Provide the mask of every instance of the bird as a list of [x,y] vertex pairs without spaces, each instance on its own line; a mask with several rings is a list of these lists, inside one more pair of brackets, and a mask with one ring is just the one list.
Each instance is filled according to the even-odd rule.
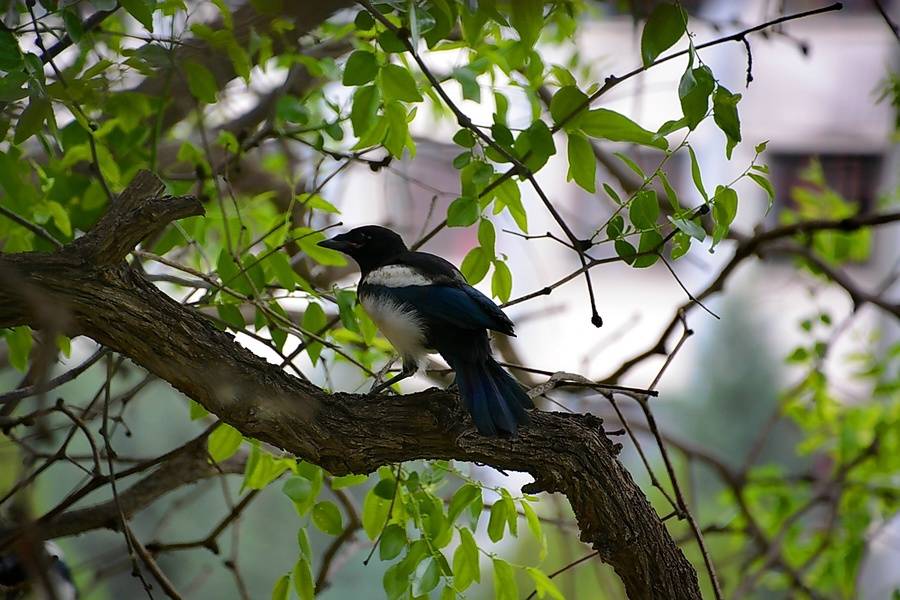
[[[25,545],[18,550],[26,550],[25,554],[12,551],[0,553],[0,598],[7,600],[22,600],[27,597],[43,597],[48,595],[59,600],[77,600],[79,594],[73,580],[72,573],[64,559],[62,551],[55,543],[48,541],[35,546]],[[0,538],[5,530],[0,529]]]
[[368,224],[319,242],[320,246],[341,252],[356,261],[361,273],[357,294],[360,304],[401,356],[402,368],[399,374],[373,389],[371,393],[376,393],[416,373],[424,355],[437,352],[455,372],[455,381],[459,394],[479,433],[489,437],[515,437],[519,427],[529,422],[528,409],[534,408],[532,401],[519,384],[492,356],[488,334],[488,330],[515,337],[513,322],[492,300],[469,284],[461,272],[451,262],[430,253],[410,251],[400,236],[389,228]]

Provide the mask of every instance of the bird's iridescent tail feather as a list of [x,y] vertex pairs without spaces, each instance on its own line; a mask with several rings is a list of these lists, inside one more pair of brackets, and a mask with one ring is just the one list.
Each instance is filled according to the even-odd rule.
[[470,413],[479,432],[486,436],[516,436],[518,426],[528,423],[529,419],[526,409],[533,408],[533,403],[518,382],[491,357],[475,362],[459,361],[452,365],[456,373],[456,380],[464,405]]

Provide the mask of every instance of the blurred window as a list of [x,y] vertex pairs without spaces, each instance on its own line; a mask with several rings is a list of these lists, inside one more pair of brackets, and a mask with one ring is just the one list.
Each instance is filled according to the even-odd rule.
[[811,187],[809,183],[803,180],[803,174],[809,167],[814,157],[820,161],[827,185],[836,191],[847,201],[857,204],[861,213],[869,212],[875,207],[882,161],[882,156],[878,154],[827,154],[823,155],[774,153],[768,157],[771,167],[771,177],[776,193],[776,213],[779,208],[792,208],[796,206],[790,191],[795,187]]

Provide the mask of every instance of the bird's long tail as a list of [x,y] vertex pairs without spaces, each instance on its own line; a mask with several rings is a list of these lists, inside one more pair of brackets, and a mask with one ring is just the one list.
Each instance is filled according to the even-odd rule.
[[500,366],[491,356],[477,361],[454,361],[453,367],[456,373],[456,380],[464,405],[471,414],[476,427],[481,434],[487,436],[514,436],[519,425],[525,424],[530,420],[525,409],[533,408],[532,401],[515,379]]

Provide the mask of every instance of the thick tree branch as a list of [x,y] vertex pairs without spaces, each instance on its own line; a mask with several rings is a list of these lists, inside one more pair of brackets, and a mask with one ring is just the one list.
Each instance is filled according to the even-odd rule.
[[125,191],[117,198],[108,211],[91,231],[74,242],[80,254],[99,265],[112,265],[120,262],[144,239],[157,233],[170,222],[185,217],[203,214],[203,208],[193,196],[174,197],[162,194],[164,186],[156,175],[146,170],[139,172]]
[[[536,480],[524,488],[526,492],[559,492],[568,496],[582,535],[619,574],[631,598],[701,598],[696,574],[643,494],[616,457],[618,449],[603,433],[602,421],[593,416],[537,412],[515,440],[487,438],[477,435],[455,394],[435,389],[403,396],[370,398],[351,394],[328,394],[247,351],[202,315],[175,302],[125,263],[97,263],[97,255],[107,260],[122,252],[124,240],[140,240],[136,226],[123,220],[128,214],[152,228],[183,213],[173,210],[149,224],[138,206],[113,210],[88,234],[92,240],[73,244],[54,254],[32,253],[0,256],[0,269],[16,272],[29,286],[65,304],[76,330],[127,356],[247,435],[265,441],[321,466],[336,475],[371,472],[381,465],[417,459],[451,459],[489,464],[500,469],[529,472]],[[38,325],[24,295],[4,287],[0,292],[0,326]],[[146,202],[152,206],[159,198],[145,193]],[[149,189],[139,178],[140,188]]]

